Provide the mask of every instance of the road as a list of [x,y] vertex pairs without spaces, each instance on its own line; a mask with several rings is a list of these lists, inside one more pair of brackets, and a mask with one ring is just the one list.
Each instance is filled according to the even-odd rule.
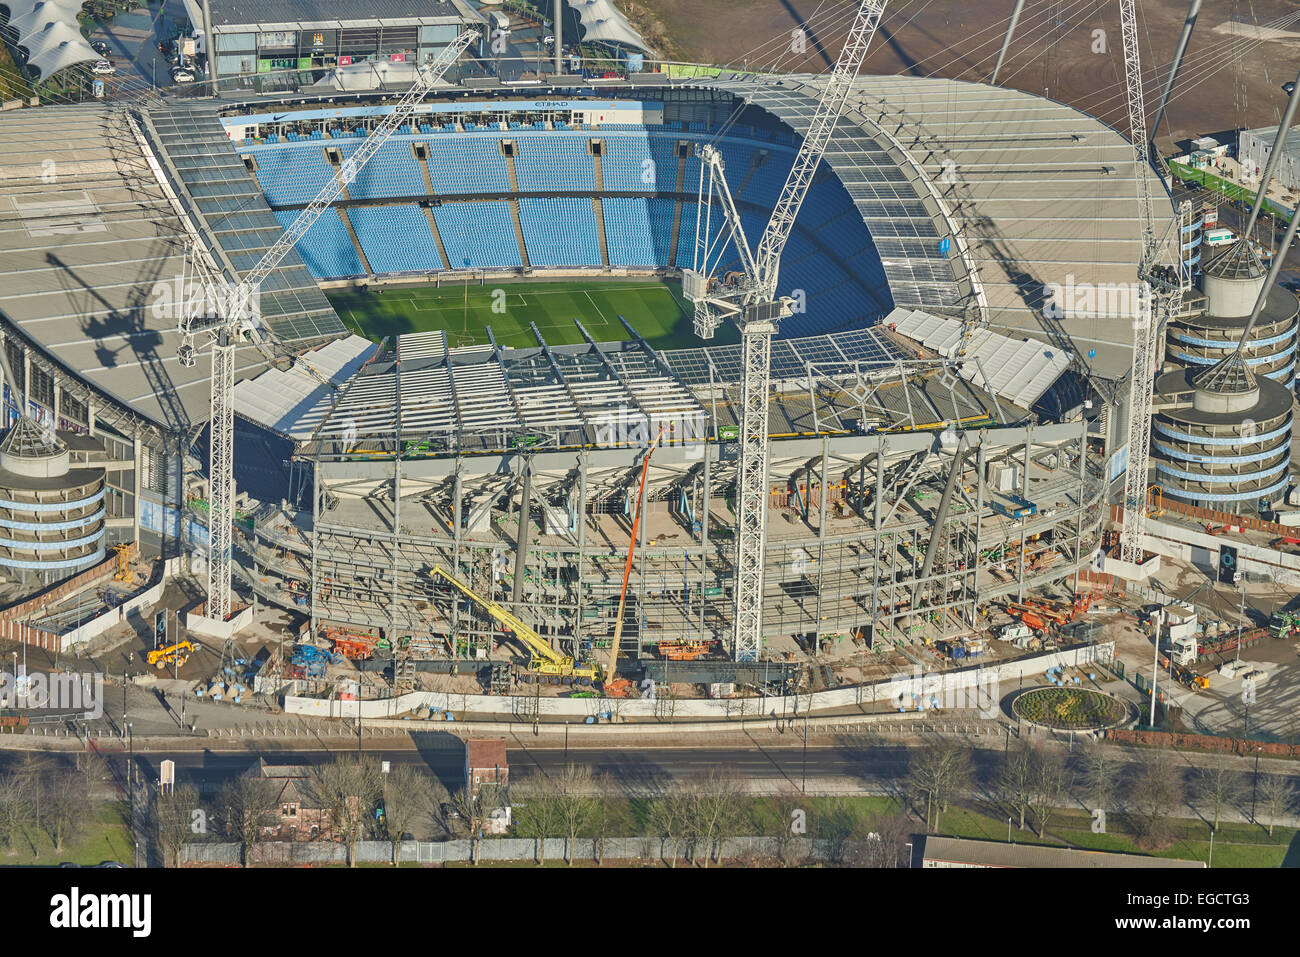
[[[840,743],[810,742],[805,752],[798,735],[791,733],[788,740],[678,747],[637,747],[633,741],[622,747],[564,747],[562,741],[544,746],[508,747],[507,758],[515,781],[538,774],[553,775],[569,763],[589,766],[628,793],[648,793],[715,768],[729,768],[756,790],[772,792],[801,789],[806,779],[811,790],[860,792],[882,794],[896,793],[916,749],[933,745],[934,741]],[[148,780],[157,779],[160,760],[175,760],[178,780],[208,792],[247,771],[260,756],[269,763],[317,765],[354,749],[340,741],[303,750],[151,752],[134,754],[138,772]],[[464,768],[464,742],[450,734],[433,732],[412,734],[415,747],[366,748],[365,755],[397,764],[412,764],[438,777],[451,791],[459,788]],[[971,746],[970,753],[976,781],[989,782],[996,776],[1005,743],[984,738],[981,746]],[[1180,752],[1173,757],[1184,766],[1226,764],[1247,775],[1255,766],[1249,759],[1220,755]],[[1150,752],[1132,748],[1111,748],[1129,771],[1149,760]],[[1300,767],[1294,762],[1264,759],[1260,771],[1300,776]],[[0,751],[0,771],[21,758],[19,754]]]
[[[1228,205],[1229,200],[1209,190],[1191,190],[1176,186],[1172,193],[1175,204],[1185,200],[1191,201],[1195,206],[1207,202],[1218,202],[1218,223],[1220,227],[1227,227],[1239,232],[1246,218],[1246,214]],[[1300,282],[1300,245],[1294,245],[1287,251],[1279,281],[1283,283]],[[1285,223],[1278,220],[1277,227],[1279,241],[1281,232],[1285,227]],[[1267,236],[1257,226],[1256,231],[1260,237]],[[1202,255],[1203,262],[1208,258],[1207,249]]]

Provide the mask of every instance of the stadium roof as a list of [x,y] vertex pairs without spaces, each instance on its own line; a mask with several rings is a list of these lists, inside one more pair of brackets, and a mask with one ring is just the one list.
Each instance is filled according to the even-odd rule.
[[[1142,242],[1132,144],[1114,129],[1064,104],[1018,91],[954,80],[904,77],[865,77],[857,79],[845,117],[837,128],[825,158],[854,199],[872,233],[897,306],[952,312],[974,307],[994,329],[1016,337],[1030,335],[1082,358],[1092,371],[1106,378],[1123,378],[1131,367],[1132,327],[1131,316],[1045,318],[1042,308],[1050,286],[1090,289],[1132,288]],[[743,77],[689,82],[726,90],[771,112],[802,133],[814,113],[822,77]],[[1154,196],[1168,196],[1160,180],[1148,169]],[[1172,205],[1157,204],[1157,216],[1172,216]],[[951,242],[946,255],[939,251],[944,236]]]
[[[353,27],[369,25],[431,25],[465,22],[478,22],[482,19],[467,6],[454,0],[296,0],[209,0],[213,32],[217,34],[257,30],[263,31]],[[192,23],[203,23],[201,0],[184,0]]]
[[[224,205],[240,210],[242,232],[227,234],[243,244],[243,253],[221,255],[244,271],[282,230],[249,180],[214,114],[206,115],[222,141],[210,148],[201,123],[187,126],[165,111],[153,114],[147,128],[161,137],[154,124],[172,129],[174,162],[189,166],[205,180],[202,200],[162,184],[163,165],[151,167],[144,125],[133,130],[124,112],[95,105],[19,110],[0,115],[0,218],[0,314],[53,363],[88,383],[104,397],[171,430],[206,421],[210,411],[208,363],[186,369],[177,360],[176,314],[170,307],[181,281],[185,239],[184,210],[188,203],[223,242],[222,227],[232,224],[201,203]],[[344,328],[297,257],[294,253],[261,295],[261,310],[269,325],[285,339],[308,339],[341,334]],[[242,378],[266,367],[253,349],[239,351],[236,376]]]
[[628,20],[615,6],[612,0],[567,0],[570,7],[577,13],[583,29],[582,40],[587,41],[601,41],[615,43],[637,50],[649,52],[649,47]]
[[28,51],[27,64],[39,72],[41,79],[47,78],[57,71],[78,63],[99,60],[99,56],[80,33],[77,17],[83,5],[79,0],[7,0],[4,4],[9,10],[8,26],[17,34],[17,43]]

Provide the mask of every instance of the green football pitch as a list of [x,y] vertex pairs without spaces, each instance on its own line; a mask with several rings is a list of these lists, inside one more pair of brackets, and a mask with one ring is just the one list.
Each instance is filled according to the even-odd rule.
[[[584,339],[572,320],[578,319],[596,341],[612,341],[630,338],[619,319],[620,315],[655,348],[680,348],[701,344],[693,334],[691,305],[681,297],[680,284],[649,280],[620,282],[535,282],[403,287],[326,293],[338,314],[352,331],[375,341],[407,333],[444,330],[451,347],[489,343],[487,326],[500,345],[524,347],[538,345],[529,323],[535,323],[548,345],[581,343]],[[714,341],[723,344],[739,340],[731,327],[722,327]]]

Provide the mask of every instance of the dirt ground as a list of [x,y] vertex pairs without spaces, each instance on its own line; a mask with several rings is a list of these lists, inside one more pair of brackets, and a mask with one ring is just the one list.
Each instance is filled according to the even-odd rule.
[[[1162,149],[1193,135],[1276,124],[1286,98],[1279,86],[1291,79],[1300,56],[1300,25],[1287,28],[1291,36],[1259,42],[1230,30],[1233,19],[1247,25],[1264,24],[1300,10],[1297,0],[1219,0],[1203,6],[1166,119],[1156,134]],[[671,41],[667,55],[675,59],[761,69],[768,66],[823,72],[838,56],[852,3],[818,0],[638,0],[661,20]],[[1114,0],[1059,0],[1027,4],[999,80],[1000,84],[1051,97],[1079,108],[1121,129],[1127,130],[1118,6]],[[1015,0],[905,0],[890,4],[862,72],[872,74],[906,74],[987,81],[993,69]],[[1142,0],[1137,7],[1149,120],[1153,118],[1188,6],[1186,0]],[[788,52],[791,29],[808,22],[810,41],[803,56]],[[1105,30],[1105,52],[1093,52],[1097,30]]]

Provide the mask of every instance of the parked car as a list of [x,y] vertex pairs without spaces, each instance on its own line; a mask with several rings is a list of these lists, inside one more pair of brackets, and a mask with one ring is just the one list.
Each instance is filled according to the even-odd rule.
[[188,68],[178,67],[172,70],[172,78],[175,83],[186,83],[193,82],[195,78],[193,73]]
[[111,49],[107,43],[103,41],[95,41],[90,44],[94,51],[102,56],[106,57],[110,55]]
[[92,73],[99,75],[114,75],[116,72],[116,68],[109,60],[101,59],[92,66]]

